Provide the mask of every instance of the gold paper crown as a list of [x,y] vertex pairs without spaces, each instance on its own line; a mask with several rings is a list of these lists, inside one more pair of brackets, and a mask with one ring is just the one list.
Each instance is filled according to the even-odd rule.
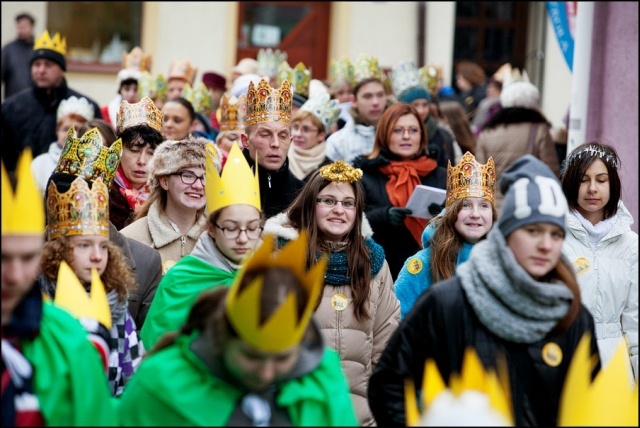
[[354,183],[362,178],[363,173],[361,169],[352,167],[351,165],[342,160],[339,160],[335,162],[324,166],[319,169],[319,174],[325,179],[329,181],[336,182]]
[[356,86],[367,79],[377,79],[383,83],[386,81],[385,75],[383,71],[379,66],[377,58],[366,54],[360,54],[354,63],[354,86]]
[[330,64],[330,72],[329,81],[333,83],[340,81],[344,81],[352,85],[354,84],[354,68],[352,64],[349,59],[345,56],[344,56],[338,60],[331,59]]
[[291,85],[291,89],[293,93],[301,95],[307,98],[309,97],[309,88],[312,76],[311,69],[307,69],[304,64],[305,63],[300,62],[292,69],[286,61],[285,61],[281,63],[278,73],[277,85],[281,87],[285,80],[289,81]]
[[193,85],[197,69],[192,66],[189,60],[185,59],[180,60],[176,60],[171,63],[168,76],[168,80],[175,78],[183,79]]
[[558,418],[558,426],[638,426],[638,383],[630,387],[629,361],[627,343],[621,339],[610,360],[600,371],[592,382],[591,375],[595,361],[590,355],[590,348],[591,336],[587,333],[581,339],[575,351],[566,376],[560,403]]
[[[422,387],[422,399],[423,417],[428,415],[435,400],[444,392],[452,393],[455,397],[459,397],[467,391],[476,391],[488,396],[490,413],[497,413],[498,419],[503,419],[506,425],[514,426],[514,418],[511,404],[507,370],[504,364],[498,366],[498,375],[492,369],[486,372],[476,352],[473,348],[469,347],[464,352],[461,374],[453,373],[449,381],[450,387],[448,388],[443,380],[434,360],[429,358],[425,363]],[[407,426],[419,426],[421,417],[417,404],[414,383],[413,379],[406,379],[405,384],[405,394],[406,418]]]
[[81,176],[92,183],[100,177],[108,187],[115,174],[122,155],[122,140],[118,139],[108,148],[104,146],[102,136],[97,128],[93,128],[84,133],[81,138],[78,138],[73,125],[68,132],[67,137],[54,173],[65,173],[77,176]]
[[[313,314],[323,286],[327,258],[323,258],[308,270],[306,268],[306,256],[308,249],[307,231],[302,231],[297,239],[288,243],[273,257],[275,235],[266,235],[261,245],[245,263],[230,289],[226,298],[226,312],[229,320],[241,338],[255,348],[265,352],[278,352],[291,347],[300,342]],[[260,275],[241,291],[239,288],[243,278],[249,272],[269,267],[280,267],[290,269],[304,288],[307,296],[307,303],[299,318],[295,293],[290,293],[283,304],[260,326],[260,304],[264,278]]]
[[209,213],[230,205],[245,204],[253,206],[261,211],[260,192],[257,167],[254,175],[251,169],[238,145],[234,141],[224,166],[220,175],[212,160],[218,155],[213,144],[207,144],[206,169],[206,179],[205,194]]
[[52,180],[49,184],[46,204],[47,210],[47,239],[52,240],[62,236],[90,235],[109,236],[109,191],[107,186],[100,178],[93,182],[92,189],[83,177],[77,177],[66,192],[59,193],[56,185]]
[[1,235],[38,235],[42,236],[45,229],[45,215],[43,199],[31,170],[32,155],[31,149],[27,148],[21,154],[18,160],[16,171],[17,179],[16,191],[14,192],[3,162],[1,164],[1,206]]
[[245,127],[246,105],[246,95],[242,94],[238,99],[234,96],[228,97],[226,93],[221,97],[220,108],[220,131],[244,131]]
[[138,103],[129,104],[126,100],[122,100],[116,119],[117,123],[116,132],[119,136],[123,131],[133,126],[140,125],[146,125],[162,134],[163,130],[162,122],[163,118],[162,112],[157,108],[151,98],[147,97],[143,97]]
[[132,49],[130,53],[123,52],[123,56],[122,65],[123,69],[133,69],[141,71],[149,71],[151,66],[151,55],[145,55],[142,49],[138,45]]
[[282,122],[290,126],[292,106],[292,93],[289,82],[285,80],[279,89],[271,88],[267,80],[261,79],[256,88],[250,81],[247,93],[247,114],[245,120],[245,125],[249,126],[264,122],[271,121]]
[[64,56],[66,55],[66,38],[57,33],[54,36],[52,40],[48,31],[49,30],[45,30],[41,36],[35,40],[33,50],[43,49],[47,50],[51,50],[56,52]]
[[446,202],[445,206],[449,206],[455,200],[467,197],[479,197],[487,199],[494,205],[496,179],[494,162],[492,157],[489,158],[486,164],[479,164],[471,152],[466,152],[462,157],[458,165],[452,168],[451,161],[448,162],[447,175]]
[[63,260],[60,264],[57,279],[56,291],[54,301],[56,305],[65,310],[78,319],[85,318],[95,319],[109,330],[111,329],[112,323],[110,308],[103,284],[96,269],[92,268],[92,279],[90,293],[88,294],[70,266]]
[[212,109],[212,97],[206,86],[203,82],[196,83],[194,88],[187,82],[183,88],[181,96],[191,103],[196,113],[203,113],[207,118],[211,115]]

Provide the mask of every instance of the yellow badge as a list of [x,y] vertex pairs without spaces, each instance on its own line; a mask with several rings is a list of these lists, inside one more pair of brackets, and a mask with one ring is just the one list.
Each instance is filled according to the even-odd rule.
[[410,273],[415,275],[416,274],[420,272],[421,272],[423,266],[422,261],[418,258],[412,258],[407,264],[407,269]]
[[331,301],[332,308],[335,310],[340,311],[344,310],[347,307],[348,303],[347,297],[343,294],[339,293],[332,296]]
[[560,346],[553,342],[549,342],[543,347],[542,352],[542,358],[546,364],[552,367],[557,367],[562,361],[562,356],[563,358],[562,351]]
[[577,276],[579,276],[585,273],[589,270],[591,266],[589,261],[587,258],[581,257],[577,259],[573,262],[574,273],[575,272]]
[[177,262],[173,260],[166,260],[162,265],[163,275]]

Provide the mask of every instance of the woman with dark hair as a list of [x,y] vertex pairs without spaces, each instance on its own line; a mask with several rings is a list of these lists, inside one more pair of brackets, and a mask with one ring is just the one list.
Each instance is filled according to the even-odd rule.
[[340,356],[342,366],[349,381],[352,399],[360,424],[368,427],[375,423],[367,404],[366,386],[369,376],[389,338],[399,323],[399,303],[393,292],[393,283],[382,247],[371,238],[371,229],[364,215],[364,195],[359,183],[362,173],[341,160],[322,167],[310,176],[307,183],[286,211],[269,219],[265,225],[264,235],[276,235],[280,246],[306,232],[309,236],[309,251],[306,262],[309,267],[325,254],[329,259],[320,300],[315,315],[328,345],[336,349]]
[[384,248],[394,281],[406,259],[421,249],[421,236],[428,220],[411,216],[412,212],[405,207],[415,187],[420,184],[442,189],[446,189],[446,169],[437,165],[436,161],[428,156],[426,128],[416,109],[409,104],[397,103],[388,107],[379,121],[371,154],[357,157],[353,165],[363,170],[362,184],[365,194],[365,211],[375,234],[375,240]]
[[569,155],[563,164],[561,179],[563,190],[571,209],[567,221],[568,233],[563,246],[563,253],[572,264],[577,275],[584,303],[594,317],[596,329],[595,333],[603,365],[608,363],[620,341],[625,341],[628,349],[628,365],[631,385],[637,383],[638,377],[638,234],[630,229],[634,220],[621,199],[621,183],[618,171],[621,165],[620,159],[614,147],[593,141],[576,147]]
[[195,125],[196,117],[196,112],[191,102],[184,98],[179,97],[171,99],[164,103],[162,110],[162,126],[165,139],[170,140],[182,140],[190,137]]
[[273,241],[267,238],[246,263],[230,288],[221,287],[203,292],[195,302],[179,331],[165,336],[143,362],[137,375],[120,401],[119,416],[124,426],[158,425],[189,426],[353,426],[357,425],[346,382],[335,351],[325,346],[319,329],[312,316],[319,297],[325,266],[324,261],[306,267],[307,240],[302,237],[284,247],[276,257],[272,257]]
[[471,347],[475,350],[483,367],[508,376],[508,388],[516,426],[556,426],[561,395],[571,360],[583,336],[587,335],[590,347],[592,377],[601,369],[595,337],[593,317],[581,302],[578,281],[569,262],[561,254],[568,208],[559,182],[549,167],[530,154],[518,159],[504,174],[500,183],[505,199],[498,221],[485,239],[475,245],[467,261],[458,266],[454,277],[435,284],[422,294],[394,334],[379,361],[369,383],[369,401],[379,426],[405,426],[405,382],[409,379],[418,391],[422,385],[425,363],[429,358],[434,361],[443,379],[453,388],[452,374],[460,373],[465,352]]
[[469,121],[473,121],[477,109],[481,101],[486,98],[487,75],[483,68],[477,63],[470,61],[461,61],[455,66],[456,74],[456,86],[459,90],[458,97],[460,103],[464,108],[467,113]]

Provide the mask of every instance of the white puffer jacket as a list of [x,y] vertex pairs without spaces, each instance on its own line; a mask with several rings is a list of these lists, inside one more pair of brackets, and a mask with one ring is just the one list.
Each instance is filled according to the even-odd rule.
[[573,215],[567,216],[567,232],[563,246],[563,253],[574,266],[581,292],[581,298],[583,303],[594,316],[597,342],[603,366],[607,363],[622,337],[626,339],[629,351],[630,361],[636,383],[638,375],[638,234],[630,229],[634,219],[620,200],[613,227],[598,243],[593,249],[590,245],[587,231],[578,218]]

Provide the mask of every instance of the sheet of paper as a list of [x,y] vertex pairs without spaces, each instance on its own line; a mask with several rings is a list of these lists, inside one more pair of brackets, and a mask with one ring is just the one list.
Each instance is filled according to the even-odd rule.
[[433,203],[441,205],[445,202],[446,196],[446,190],[423,185],[417,185],[407,203],[406,207],[412,210],[412,216],[420,218],[429,219],[432,217],[427,208]]

